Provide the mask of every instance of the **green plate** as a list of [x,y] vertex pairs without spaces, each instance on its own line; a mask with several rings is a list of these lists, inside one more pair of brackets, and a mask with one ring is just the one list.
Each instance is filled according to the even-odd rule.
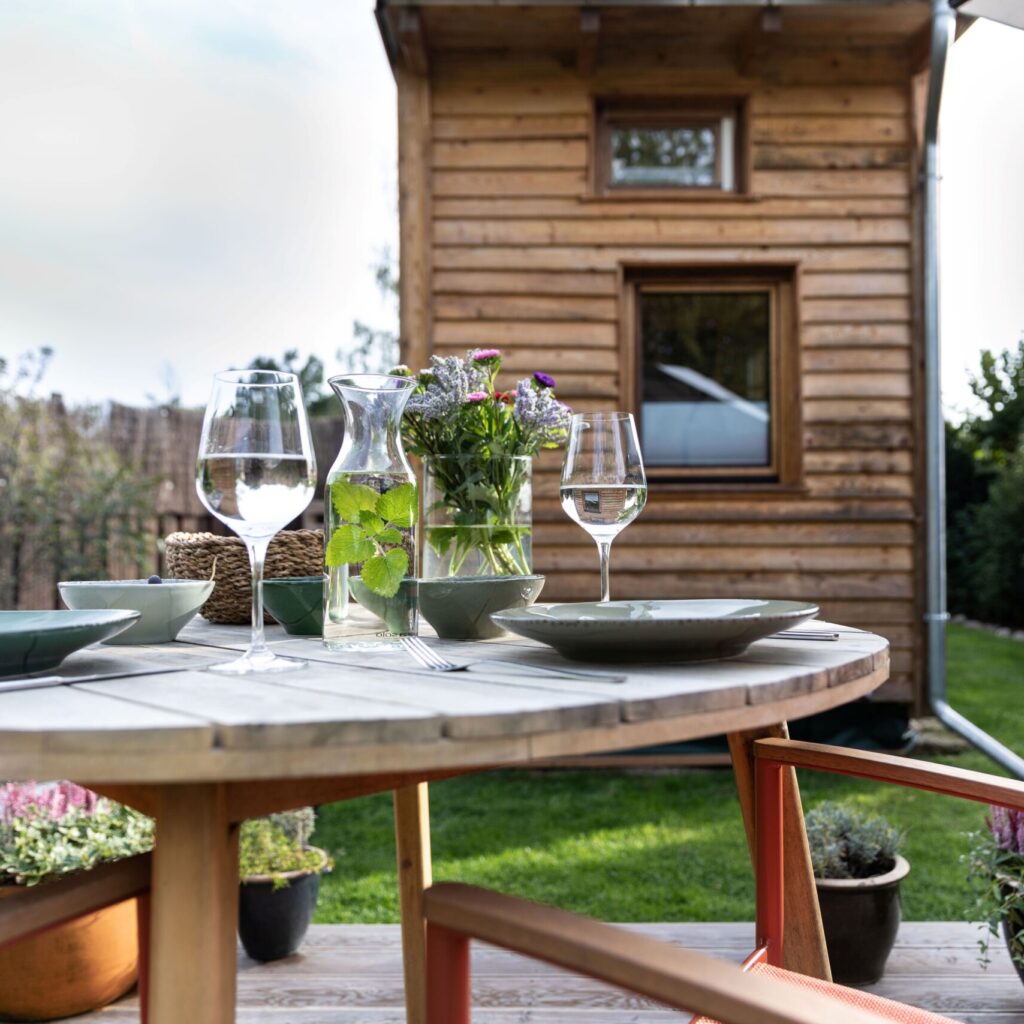
[[492,620],[509,631],[550,645],[569,659],[602,662],[699,661],[730,657],[742,653],[752,642],[783,630],[794,628],[818,615],[818,606],[803,602],[751,599],[696,599],[692,600],[637,600],[600,603],[546,604],[508,610],[492,614]]
[[68,654],[118,634],[132,625],[141,616],[138,611],[107,609],[70,611],[0,611],[0,676],[19,675],[49,670],[57,667]]

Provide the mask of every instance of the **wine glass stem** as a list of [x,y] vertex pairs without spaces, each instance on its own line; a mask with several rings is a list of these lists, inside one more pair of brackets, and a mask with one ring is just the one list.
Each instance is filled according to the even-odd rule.
[[610,599],[610,556],[611,540],[596,539],[596,542],[599,550],[600,562],[601,584],[601,602],[608,602]]
[[270,540],[270,538],[253,541],[246,541],[252,572],[252,621],[250,645],[246,657],[267,653],[264,630],[263,595],[263,583],[264,563]]

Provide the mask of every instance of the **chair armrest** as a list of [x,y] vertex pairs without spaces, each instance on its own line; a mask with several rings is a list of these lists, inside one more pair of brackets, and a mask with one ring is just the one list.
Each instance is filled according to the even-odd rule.
[[986,803],[996,804],[1024,810],[1024,782],[964,769],[897,756],[813,743],[781,739],[762,739],[754,742],[755,758],[798,767],[865,778]]
[[30,887],[14,887],[0,897],[0,948],[72,919],[147,892],[150,887],[151,855],[146,853],[115,862],[101,864],[91,869],[60,879]]
[[777,980],[745,973],[740,966],[554,908],[459,883],[441,883],[424,892],[424,913],[429,924],[468,937],[478,939],[629,990],[674,1008],[703,1014],[730,1024],[880,1024],[885,1020],[875,1014],[843,1005],[805,989],[796,994],[791,986]]

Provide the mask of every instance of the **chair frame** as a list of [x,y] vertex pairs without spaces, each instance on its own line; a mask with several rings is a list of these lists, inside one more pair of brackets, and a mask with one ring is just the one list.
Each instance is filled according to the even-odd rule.
[[467,885],[446,882],[426,890],[423,901],[427,935],[427,1024],[470,1024],[470,939],[477,939],[600,980],[680,1010],[686,1010],[730,1024],[884,1024],[890,1020],[804,989],[795,1000],[791,984],[745,972],[759,962],[782,967],[784,914],[783,785],[785,768],[802,768],[874,780],[1024,811],[1024,783],[977,772],[890,755],[785,739],[764,739],[754,742],[755,796],[756,949],[742,967],[580,916]]

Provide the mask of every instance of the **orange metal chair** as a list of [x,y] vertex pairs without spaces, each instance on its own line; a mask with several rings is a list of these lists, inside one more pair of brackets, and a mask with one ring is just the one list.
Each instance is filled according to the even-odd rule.
[[472,937],[648,997],[672,1008],[698,1014],[690,1024],[951,1024],[949,1019],[836,984],[795,974],[783,968],[783,770],[791,766],[860,777],[1024,810],[1024,783],[951,767],[880,754],[781,739],[756,741],[756,950],[741,967],[569,913],[470,886],[449,883],[435,886],[425,892],[424,911],[427,922],[427,1024],[470,1024],[469,943]]
[[139,966],[138,984],[141,1022],[146,1024],[149,950],[149,897],[151,873],[151,854],[145,853],[118,861],[99,865],[88,871],[60,880],[11,892],[0,904],[0,950],[52,929],[66,922],[131,898],[138,898]]

